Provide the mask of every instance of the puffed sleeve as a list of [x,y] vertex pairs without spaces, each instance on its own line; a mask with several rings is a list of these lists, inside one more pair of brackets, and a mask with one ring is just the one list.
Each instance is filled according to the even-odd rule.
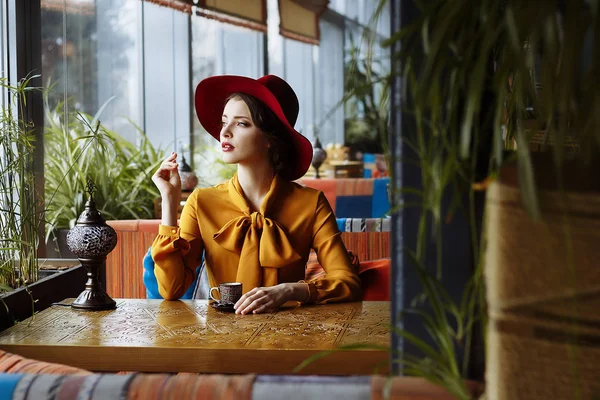
[[155,263],[155,275],[157,279],[159,292],[164,299],[171,300],[179,299],[186,291],[194,280],[196,267],[202,262],[203,245],[196,206],[198,197],[193,192],[187,200],[180,219],[180,227],[160,225],[158,234],[152,245],[152,257]]
[[310,293],[308,303],[316,303],[321,304],[331,302],[354,301],[361,300],[362,293],[359,277],[353,269],[347,250],[343,242],[337,225],[335,216],[324,194],[320,192],[319,194],[313,227],[313,247],[316,251],[318,260],[326,273],[326,277],[308,281]]

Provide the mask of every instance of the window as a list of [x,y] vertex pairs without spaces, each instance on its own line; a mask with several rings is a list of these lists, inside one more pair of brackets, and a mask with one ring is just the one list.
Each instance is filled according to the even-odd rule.
[[[42,14],[42,66],[44,87],[49,88],[49,108],[56,108],[67,97],[69,107],[93,115],[108,101],[100,117],[104,125],[132,142],[139,140],[136,125],[143,129],[154,144],[163,148],[173,146],[177,139],[189,142],[189,95],[188,16],[183,13],[147,2],[123,0],[102,1],[98,0],[67,0],[65,9],[63,2],[58,0],[41,0]],[[65,14],[66,32],[63,32],[63,10]]]
[[[182,144],[186,148],[190,142],[190,112],[193,108],[189,94],[190,80],[190,46],[189,31],[190,17],[185,13],[148,2],[140,2],[143,6],[143,41],[143,57],[137,52],[137,60],[131,60],[130,79],[134,81],[130,87],[132,91],[137,90],[139,95],[132,98],[132,102],[139,99],[144,101],[132,105],[132,111],[144,117],[144,125],[146,133],[154,145],[179,151]],[[143,71],[138,77],[136,71]],[[139,87],[143,79],[143,88]]]
[[344,51],[343,47],[344,41],[343,27],[322,17],[320,23],[321,40],[318,50],[318,69],[316,83],[315,123],[317,127],[320,140],[324,147],[329,143],[344,143],[344,109],[340,102],[344,95]]
[[[384,122],[388,105],[387,98],[382,91],[384,87],[383,81],[390,73],[390,62],[389,49],[382,47],[381,43],[390,33],[380,34],[389,26],[389,22],[382,22],[389,17],[389,5],[383,8],[381,14],[372,16],[377,9],[377,2],[373,1],[368,7],[361,0],[366,12],[370,13],[363,21],[368,25],[346,18],[345,23],[344,61],[345,75],[345,91],[349,93],[356,89],[360,91],[361,95],[352,97],[345,103],[345,142],[354,150],[370,153],[381,153],[385,137]],[[372,86],[371,92],[364,92],[365,82],[381,82]],[[367,30],[368,26],[376,29]]]
[[[191,44],[191,57],[192,81],[187,88],[193,92],[188,97],[192,99],[197,84],[203,79],[213,75],[229,74],[246,76],[256,78],[264,75],[264,64],[263,60],[264,48],[264,33],[200,17],[192,17],[191,22],[192,33]],[[193,130],[193,158],[196,172],[200,179],[200,184],[206,186],[219,183],[228,176],[232,168],[222,164],[220,146],[203,128],[197,118],[193,105],[190,110]]]
[[314,57],[314,45],[308,44],[293,40],[288,39],[284,39],[284,78],[292,87],[295,91],[298,97],[300,107],[297,121],[295,125],[295,129],[300,132],[312,142],[314,137],[314,125],[315,118],[314,111],[314,96],[315,86],[314,66],[315,62]]
[[279,35],[279,18],[277,4],[277,0],[269,0],[268,4],[269,46],[269,73],[280,76],[288,81],[298,96],[300,105],[300,112],[295,128],[307,137],[310,141],[314,141],[316,131],[322,144],[344,142],[343,107],[335,107],[344,95],[343,78],[343,26],[321,18],[319,27],[321,32],[320,45],[316,46],[284,38]]
[[[49,88],[49,107],[55,108],[68,97],[70,107],[93,115],[109,100],[101,116],[103,125],[133,142],[138,138],[136,124],[144,131],[155,146],[180,151],[182,144],[189,161],[200,162],[217,145],[204,131],[197,120],[193,104],[193,91],[200,80],[211,75],[230,74],[259,77],[267,71],[285,78],[297,93],[300,104],[300,113],[295,127],[312,142],[317,131],[323,145],[347,141],[344,122],[346,118],[365,114],[358,104],[346,108],[338,104],[344,95],[344,71],[348,58],[352,36],[355,42],[360,40],[365,27],[380,0],[331,0],[327,11],[320,20],[321,43],[317,46],[283,38],[279,33],[278,0],[268,0],[268,53],[265,47],[265,33],[185,13],[145,1],[117,0],[66,0],[66,7],[62,0],[42,0],[42,29],[43,85]],[[384,38],[389,28],[389,10],[385,7],[377,25],[378,39]],[[387,51],[377,46],[375,52],[383,61]],[[66,40],[63,36],[63,11],[66,11]],[[207,184],[215,183],[215,178],[206,180]],[[268,69],[265,63],[265,54],[268,54]]]
[[[7,23],[6,2],[1,2],[0,5],[0,77],[4,78],[8,77],[8,46]],[[3,108],[7,105],[8,99],[8,93],[2,88],[0,91],[0,107]]]

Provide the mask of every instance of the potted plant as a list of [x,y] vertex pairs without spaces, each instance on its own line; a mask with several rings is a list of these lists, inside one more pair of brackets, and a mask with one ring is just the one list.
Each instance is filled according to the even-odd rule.
[[[154,219],[154,200],[160,195],[151,180],[151,176],[165,157],[165,152],[154,147],[143,132],[138,128],[140,144],[136,146],[115,132],[108,130],[97,120],[104,107],[104,105],[94,117],[78,112],[69,113],[68,131],[65,126],[64,115],[61,103],[53,110],[46,101],[45,152],[45,189],[47,204],[47,240],[49,248],[57,248],[58,256],[63,257],[69,253],[65,240],[67,231],[75,224],[77,218],[83,210],[85,202],[84,195],[87,180],[92,178],[98,189],[95,197],[101,213],[108,220],[133,219]],[[96,128],[97,134],[90,134]],[[87,140],[93,137],[93,141]]]
[[54,277],[38,279],[39,268],[46,261],[38,259],[39,227],[44,221],[34,183],[33,160],[33,151],[35,144],[34,126],[21,118],[25,111],[27,94],[37,89],[30,86],[30,82],[38,76],[30,76],[13,86],[4,78],[0,78],[0,86],[8,95],[8,102],[2,107],[0,119],[0,300],[4,306],[0,308],[0,330],[30,316],[36,311],[44,308],[52,303],[70,295],[76,295],[76,291],[81,289],[85,280],[85,272],[80,266]]
[[[598,388],[594,370],[585,370],[583,361],[594,364],[600,356],[582,337],[591,338],[587,321],[594,316],[583,307],[579,296],[588,295],[588,301],[598,301],[599,276],[590,261],[597,257],[597,216],[600,209],[598,178],[594,177],[600,146],[600,134],[596,114],[599,101],[598,60],[598,3],[594,1],[544,2],[494,0],[460,5],[450,1],[439,0],[421,4],[420,13],[412,22],[391,37],[387,44],[399,43],[401,52],[392,56],[401,62],[394,72],[403,78],[405,101],[401,112],[412,119],[412,131],[402,137],[411,157],[401,161],[417,164],[423,184],[420,188],[402,187],[403,196],[422,210],[416,249],[407,249],[420,273],[435,280],[423,279],[425,314],[420,314],[434,342],[469,351],[468,343],[478,337],[486,346],[486,388],[488,398],[530,398],[527,394],[542,393],[541,398],[591,397]],[[462,302],[447,300],[439,277],[453,272],[445,270],[443,226],[461,211],[471,223],[473,258],[477,267],[464,290]],[[436,358],[447,348],[438,346],[411,365],[412,373],[435,373]],[[477,210],[481,191],[488,197],[480,236]],[[459,385],[460,374],[453,372],[451,380],[437,380],[447,387]],[[461,337],[450,337],[459,327],[467,328]],[[530,141],[543,136],[542,145]],[[461,316],[451,323],[447,316]],[[472,329],[479,322],[483,330]],[[432,244],[437,252],[428,251]]]
[[0,266],[0,288],[5,291],[18,287],[20,284],[37,280],[37,229],[42,220],[37,210],[36,195],[34,189],[33,158],[34,138],[33,127],[25,121],[19,119],[17,115],[22,115],[25,96],[32,76],[28,79],[20,82],[15,86],[11,86],[5,78],[0,78],[0,87],[9,94],[9,104],[2,108],[2,112],[0,124],[0,179],[1,213],[0,224],[2,247]]

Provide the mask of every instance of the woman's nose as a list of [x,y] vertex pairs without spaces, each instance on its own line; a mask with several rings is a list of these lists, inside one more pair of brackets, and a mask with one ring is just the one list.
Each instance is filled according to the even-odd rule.
[[228,124],[224,124],[221,130],[220,135],[222,137],[229,138],[232,136],[230,130],[229,131],[229,126]]

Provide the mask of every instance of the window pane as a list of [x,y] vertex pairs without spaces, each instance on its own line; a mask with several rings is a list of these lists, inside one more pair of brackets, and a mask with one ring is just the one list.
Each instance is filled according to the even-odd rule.
[[[6,20],[7,16],[5,8],[6,6],[6,2],[1,2],[0,5],[0,78],[8,78],[8,44],[7,40],[8,36],[6,31],[8,25]],[[0,88],[0,106],[4,109],[7,105],[7,97],[8,93],[4,88]]]
[[343,107],[337,104],[342,100],[344,92],[344,73],[343,60],[344,56],[343,45],[343,29],[323,19],[320,21],[321,41],[318,50],[319,51],[316,105],[316,121],[320,140],[324,147],[327,143],[344,143],[344,127],[343,122],[344,116]]
[[[362,87],[369,77],[376,80],[389,74],[390,68],[389,50],[381,47],[383,36],[365,35],[365,30],[362,25],[347,20],[346,26],[345,61],[346,92]],[[382,95],[383,84],[374,84],[367,96],[356,96],[349,99],[345,105],[345,133],[346,143],[355,148],[360,149],[364,152],[381,152],[381,139],[378,135],[380,123],[374,116],[381,115],[387,106]],[[367,74],[367,67],[370,68],[371,74]]]
[[[210,76],[226,74],[239,75],[257,78],[264,74],[263,51],[263,33],[200,17],[192,17],[191,21],[192,27],[192,79],[191,90],[195,91],[197,84],[203,79]],[[209,186],[220,182],[226,178],[226,173],[234,167],[222,164],[219,142],[213,139],[203,128],[198,120],[193,106],[191,106],[194,148],[194,161],[195,171],[199,177],[201,186]]]
[[315,81],[314,76],[313,45],[308,44],[293,40],[288,39],[284,39],[285,59],[285,78],[297,94],[300,106],[298,119],[295,125],[295,129],[299,131],[312,142],[313,140],[313,132],[315,120],[314,115],[314,93]]
[[166,7],[159,6],[149,2],[143,2],[143,22],[145,27],[143,31],[144,49],[143,55],[145,124],[146,133],[153,144],[158,145],[162,148],[176,150],[181,153],[180,144],[187,149],[190,139],[190,113],[191,107],[189,93],[189,36],[188,32],[189,16],[185,13]]
[[346,11],[345,16],[350,19],[357,20],[359,15],[359,0],[347,0],[346,3]]
[[282,77],[284,76],[284,52],[283,48],[284,44],[284,39],[279,32],[279,26],[280,22],[278,4],[278,0],[268,0],[268,59],[268,69],[269,73]]
[[384,0],[385,4],[382,9],[377,22],[377,30],[378,34],[384,37],[390,37],[390,0]]
[[139,57],[141,53],[140,26],[140,3],[123,0],[102,1],[84,0],[67,0],[66,17],[66,38],[63,37],[63,10],[62,3],[55,0],[42,0],[42,74],[44,87],[49,88],[49,107],[54,108],[67,97],[69,107],[94,115],[109,98],[115,96],[101,115],[102,123],[110,129],[133,141],[136,137],[135,128],[127,121],[128,117],[141,126],[143,118],[140,96],[141,71]]

